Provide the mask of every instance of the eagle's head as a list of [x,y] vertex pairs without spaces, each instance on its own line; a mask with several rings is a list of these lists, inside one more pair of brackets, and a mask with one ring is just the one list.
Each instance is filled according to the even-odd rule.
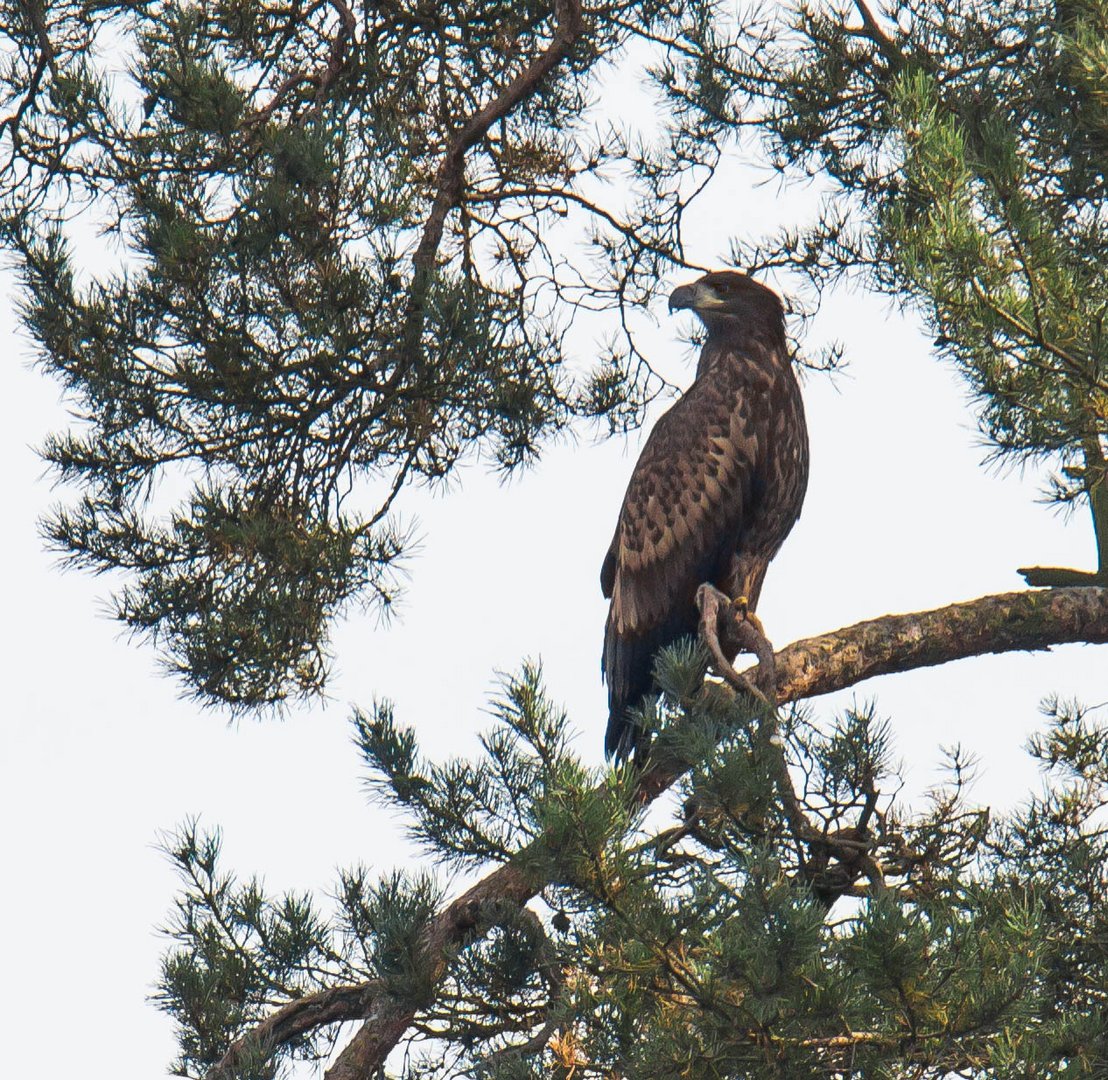
[[688,309],[695,311],[710,331],[715,327],[737,320],[744,322],[767,320],[771,326],[781,327],[784,313],[782,301],[776,293],[748,276],[739,272],[726,270],[710,272],[691,284],[683,285],[674,290],[669,297],[669,310]]

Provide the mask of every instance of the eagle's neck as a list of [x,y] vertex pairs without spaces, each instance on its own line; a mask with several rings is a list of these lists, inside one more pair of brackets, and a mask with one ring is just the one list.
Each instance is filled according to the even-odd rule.
[[720,366],[754,366],[772,378],[791,369],[783,326],[780,320],[762,320],[725,317],[713,319],[708,326],[709,333],[699,358],[696,375],[698,379],[711,370]]

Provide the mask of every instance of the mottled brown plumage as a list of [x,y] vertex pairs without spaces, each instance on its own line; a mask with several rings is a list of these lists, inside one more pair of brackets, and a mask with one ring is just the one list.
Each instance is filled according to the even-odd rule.
[[602,665],[609,689],[609,717],[605,745],[608,756],[642,758],[647,741],[626,712],[653,688],[652,663],[657,650],[697,631],[697,585],[708,580],[733,598],[745,595],[751,610],[756,606],[766,569],[799,516],[807,484],[808,444],[801,395],[786,348],[782,304],[776,294],[743,274],[721,270],[672,292],[669,309],[692,308],[709,331],[692,386],[656,423],[634,469],[601,574],[602,591],[610,600]]

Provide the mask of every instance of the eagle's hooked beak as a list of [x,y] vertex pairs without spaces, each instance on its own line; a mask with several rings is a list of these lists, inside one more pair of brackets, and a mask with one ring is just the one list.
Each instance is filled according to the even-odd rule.
[[681,309],[692,309],[698,311],[726,306],[725,302],[718,297],[712,289],[700,281],[677,287],[670,295],[668,304],[670,312]]
[[695,308],[700,294],[703,290],[699,283],[695,283],[680,286],[669,295],[668,306],[670,312],[681,309]]

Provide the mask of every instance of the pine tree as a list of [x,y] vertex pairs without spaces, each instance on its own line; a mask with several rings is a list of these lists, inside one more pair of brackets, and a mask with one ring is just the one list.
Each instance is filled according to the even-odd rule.
[[[354,717],[355,736],[378,797],[405,813],[428,869],[374,880],[360,867],[342,872],[332,898],[271,894],[222,866],[218,836],[188,823],[164,842],[182,877],[157,999],[179,1025],[181,1075],[265,1078],[334,1053],[326,1076],[639,1077],[1099,1077],[1108,1073],[1108,723],[1078,703],[1052,700],[1031,751],[1044,767],[1045,790],[1004,816],[971,803],[958,755],[924,809],[898,803],[889,727],[866,708],[818,724],[803,700],[877,675],[989,652],[1108,640],[1107,275],[1108,8],[1102,0],[988,4],[913,0],[881,13],[861,2],[729,15],[713,3],[635,4],[270,4],[233,0],[216,4],[5,4],[0,223],[25,280],[25,322],[81,412],[77,429],[50,439],[45,455],[83,495],[50,523],[51,540],[82,565],[130,572],[118,614],[155,638],[198,696],[246,709],[321,689],[327,672],[326,625],[356,595],[389,603],[406,539],[389,514],[406,484],[446,479],[463,456],[484,452],[512,471],[564,427],[600,416],[614,428],[636,422],[657,383],[629,335],[595,372],[575,372],[563,333],[576,305],[625,313],[683,261],[681,215],[745,128],[762,136],[784,176],[819,174],[831,187],[819,221],[734,250],[744,268],[788,268],[819,291],[849,275],[919,310],[978,398],[982,429],[1001,457],[1044,459],[1058,468],[1051,497],[1092,510],[1097,570],[1029,569],[1028,582],[1051,587],[860,624],[781,650],[774,703],[709,678],[706,650],[694,641],[658,656],[659,702],[641,717],[657,733],[646,769],[590,772],[570,749],[569,725],[532,665],[505,681],[478,760],[431,762],[385,701]],[[667,105],[658,139],[591,126],[592,96],[606,68],[644,50]],[[75,262],[72,220],[106,226],[128,253],[118,273],[97,279]],[[100,65],[107,46],[129,50],[133,80],[112,79]],[[448,900],[432,866],[465,871],[477,884]],[[568,261],[563,245],[590,234],[594,262]]]

